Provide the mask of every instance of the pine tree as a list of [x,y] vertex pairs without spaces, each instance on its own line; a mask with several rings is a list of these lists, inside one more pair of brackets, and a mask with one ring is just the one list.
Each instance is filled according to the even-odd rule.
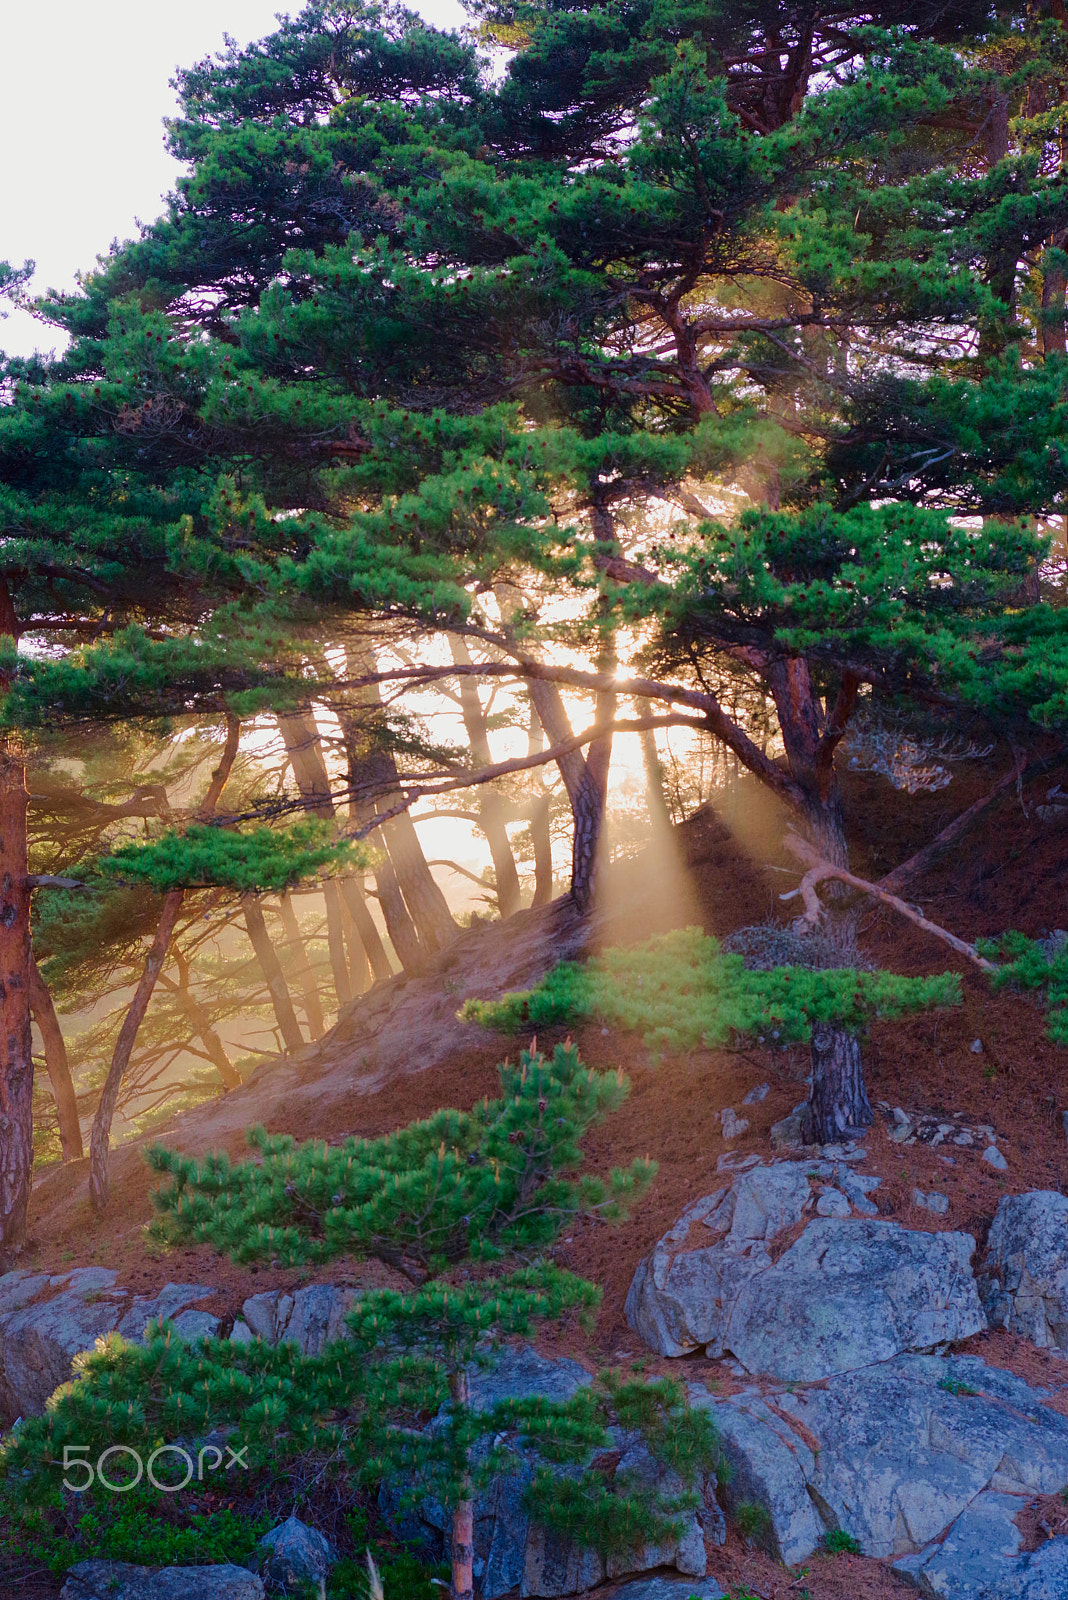
[[[523,1454],[540,1462],[528,1496],[534,1514],[586,1545],[623,1553],[678,1536],[697,1478],[716,1461],[716,1439],[705,1414],[690,1412],[679,1384],[605,1379],[565,1401],[503,1399],[483,1406],[470,1392],[471,1378],[504,1338],[531,1334],[539,1323],[596,1307],[600,1291],[550,1263],[543,1254],[566,1225],[585,1213],[616,1220],[651,1181],[655,1168],[646,1160],[601,1182],[580,1174],[582,1134],[628,1093],[624,1077],[586,1070],[572,1047],[558,1046],[551,1060],[525,1051],[518,1067],[501,1067],[502,1098],[482,1101],[469,1113],[448,1110],[386,1136],[331,1147],[253,1135],[262,1159],[234,1165],[221,1156],[195,1162],[156,1148],[152,1163],[173,1180],[158,1197],[168,1238],[210,1240],[239,1259],[322,1261],[347,1253],[379,1255],[416,1281],[412,1290],[365,1292],[353,1307],[347,1337],[315,1356],[301,1357],[294,1347],[207,1340],[185,1347],[164,1323],[139,1347],[113,1337],[79,1362],[75,1380],[56,1394],[45,1417],[26,1423],[7,1441],[1,1459],[9,1497],[26,1502],[28,1476],[43,1494],[49,1464],[67,1443],[141,1444],[169,1428],[181,1436],[235,1424],[245,1439],[270,1440],[274,1463],[289,1450],[339,1450],[362,1483],[394,1483],[411,1502],[433,1496],[451,1512],[452,1591],[459,1600],[473,1593],[473,1496],[502,1471],[515,1471]],[[609,1424],[639,1435],[678,1487],[662,1493],[625,1478],[608,1483],[589,1463],[591,1452],[607,1447]]]

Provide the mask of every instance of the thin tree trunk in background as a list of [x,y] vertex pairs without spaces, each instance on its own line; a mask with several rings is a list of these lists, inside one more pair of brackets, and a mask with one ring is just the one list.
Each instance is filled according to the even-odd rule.
[[[452,1600],[473,1600],[474,1521],[473,1512],[474,1508],[473,1497],[468,1495],[457,1500],[451,1516],[451,1588]],[[454,1406],[466,1406],[469,1402],[469,1389],[466,1371],[461,1369],[450,1376],[450,1394]]]
[[227,1090],[241,1085],[241,1077],[231,1062],[221,1038],[212,1025],[209,1014],[192,993],[189,982],[190,972],[188,960],[176,949],[174,953],[180,981],[176,982],[161,972],[159,981],[175,995],[189,1020],[193,1025]]
[[[530,827],[534,858],[535,880],[532,907],[539,907],[551,902],[553,889],[553,872],[550,810],[551,796],[544,784],[544,777],[539,777],[544,792],[535,801],[530,814]],[[533,755],[544,749],[545,738],[543,729],[534,704],[531,699],[528,738],[528,754]]]
[[[122,1081],[143,1019],[165,959],[184,899],[184,890],[172,890],[164,898],[160,921],[133,999],[122,1024],[93,1124],[90,1141],[90,1198],[94,1211],[101,1212],[107,1203],[109,1189],[107,1172],[111,1129]],[[227,712],[224,747],[197,815],[202,822],[213,814],[228,779],[238,752],[240,737],[240,719]]]
[[[594,739],[588,748],[584,764],[585,768],[573,808],[575,820],[571,893],[577,907],[584,915],[592,909],[596,886],[613,744],[611,725],[616,715],[617,697],[615,692],[598,692],[595,697],[595,723],[605,725],[608,731]],[[617,660],[614,639],[597,658],[598,672],[610,672],[615,668]]]
[[122,1080],[139,1030],[165,959],[184,898],[184,890],[171,890],[164,898],[159,924],[134,996],[122,1024],[94,1120],[90,1140],[90,1198],[94,1210],[99,1213],[106,1207],[109,1191],[107,1174],[110,1133]]
[[272,940],[268,931],[262,907],[254,896],[245,895],[241,901],[247,932],[266,980],[273,1007],[286,1049],[292,1052],[300,1050],[305,1042],[298,1023],[285,977]]
[[[370,987],[372,980],[369,960],[354,919],[350,913],[345,920],[345,939],[353,997],[357,997]],[[348,910],[348,898],[345,894],[344,887],[339,880],[339,888]]]
[[647,728],[640,735],[646,790],[647,805],[651,824],[657,832],[671,827],[671,818],[664,792],[664,777],[653,731]]
[[[277,721],[299,792],[308,812],[332,823],[336,821],[333,801],[319,733],[313,716],[307,712],[277,714]],[[328,948],[339,1012],[353,997],[354,992],[344,942],[345,909],[335,881],[327,880],[323,885],[326,912]]]
[[807,1143],[826,1144],[839,1142],[843,1137],[871,1126],[873,1115],[864,1085],[860,1044],[857,1036],[843,1029],[818,1024],[813,1031],[811,1045],[812,1091],[802,1122],[803,1137]]
[[[494,867],[499,912],[502,919],[510,917],[520,908],[521,896],[518,874],[505,823],[506,803],[503,796],[493,789],[482,790],[478,800],[479,826],[487,841]],[[476,683],[472,677],[460,677],[459,692],[463,721],[472,753],[480,766],[489,767],[492,761],[485,715]],[[471,666],[471,657],[464,639],[450,633],[449,639],[454,661],[460,665]]]
[[[8,748],[0,748],[0,1252],[7,1256],[24,1242],[33,1163],[33,1069],[30,994],[30,891],[27,881],[27,793],[24,762]],[[14,630],[0,622],[0,631],[14,636]]]
[[31,1011],[42,1037],[46,1067],[55,1101],[63,1162],[81,1159],[84,1153],[76,1095],[70,1071],[65,1042],[49,988],[42,977],[31,954],[29,970]]
[[296,973],[300,980],[303,1006],[308,1024],[310,1035],[313,1040],[322,1036],[325,1031],[325,1021],[319,998],[318,988],[290,895],[286,893],[280,897],[280,914],[289,949],[292,953]]
[[348,876],[341,879],[341,887],[349,913],[369,962],[372,979],[377,981],[391,977],[393,972],[387,953],[367,905],[362,887],[355,877]]
[[[457,931],[445,900],[428,867],[412,819],[405,814],[382,826],[376,839],[383,858],[374,869],[378,897],[390,941],[405,972],[421,971],[428,955],[447,946]],[[353,795],[349,805],[354,819],[362,826],[379,810],[386,810],[399,799],[397,764],[391,750],[369,743],[359,713],[373,719],[381,710],[380,692],[375,684],[362,689],[356,712],[344,707],[338,708]],[[376,670],[374,653],[364,645],[347,649],[349,675],[362,677]]]

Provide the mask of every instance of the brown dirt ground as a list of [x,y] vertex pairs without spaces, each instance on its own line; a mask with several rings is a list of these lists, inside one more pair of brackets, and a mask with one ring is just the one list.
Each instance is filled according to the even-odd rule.
[[[884,1179],[874,1197],[881,1212],[908,1227],[968,1229],[982,1246],[1001,1195],[1033,1188],[1068,1189],[1068,1146],[1060,1119],[1068,1104],[1068,1053],[1045,1038],[1041,1014],[1027,997],[989,989],[982,975],[944,946],[886,910],[868,911],[862,936],[866,953],[882,966],[907,973],[959,970],[965,999],[958,1010],[875,1026],[865,1057],[871,1100],[992,1124],[1009,1168],[999,1175],[980,1161],[981,1150],[955,1147],[951,1166],[940,1149],[892,1144],[878,1115],[864,1168]],[[633,1088],[623,1109],[586,1138],[589,1170],[598,1173],[648,1153],[660,1163],[655,1187],[621,1228],[581,1223],[556,1251],[557,1260],[601,1285],[605,1296],[593,1335],[565,1325],[548,1343],[591,1364],[637,1357],[640,1349],[623,1316],[623,1300],[637,1262],[689,1203],[725,1182],[715,1166],[724,1150],[768,1155],[770,1126],[803,1098],[807,1056],[802,1048],[696,1051],[653,1064],[639,1040],[590,1026],[575,1033],[589,1064],[625,1068]],[[145,1250],[154,1178],[141,1163],[129,1158],[119,1166],[111,1205],[102,1221],[92,1217],[85,1195],[85,1168],[51,1169],[36,1189],[28,1244],[19,1265],[55,1271],[91,1262],[116,1268],[122,1285],[146,1294],[177,1278],[218,1286],[207,1306],[230,1318],[247,1294],[300,1283],[298,1271],[234,1266],[207,1249]],[[1068,827],[1042,825],[1009,790],[943,861],[910,886],[927,916],[968,940],[1015,927],[1034,936],[1068,924]],[[466,1106],[497,1089],[495,1064],[518,1043],[468,1032],[425,1071],[411,1058],[370,1075],[350,1072],[351,1087],[330,1101],[329,1138],[374,1134],[449,1105]],[[875,878],[911,854],[990,786],[992,777],[976,764],[940,793],[904,798],[876,778],[851,778],[846,800],[856,871]],[[775,913],[788,859],[768,849],[763,863],[706,810],[678,830],[701,918],[718,935]],[[809,1592],[814,1600],[877,1600],[907,1591],[880,1563],[846,1556],[812,1558],[807,1577],[790,1575],[732,1535],[725,1549],[712,1552],[712,1572],[722,1583],[776,1600]],[[272,1130],[321,1135],[314,1094],[317,1071],[357,1049],[351,1024],[306,1055],[299,1070],[304,1093],[275,1116],[268,1077],[258,1090],[257,1114]],[[965,1347],[1057,1392],[1059,1408],[1068,1411],[1068,1363],[1003,1334],[986,1334]],[[672,920],[635,864],[613,870],[628,910],[600,932],[605,940],[644,936]],[[750,1130],[728,1147],[711,1117],[763,1081],[772,1087],[762,1104],[746,1108]],[[941,1189],[951,1203],[942,1219],[914,1208],[912,1188]],[[384,1269],[344,1261],[331,1271],[341,1281],[381,1283]],[[725,1367],[691,1357],[684,1374],[732,1387]],[[1025,793],[1029,811],[1064,771],[1053,767]],[[243,1141],[230,1116],[214,1143],[238,1154]],[[680,1364],[649,1360],[644,1370],[680,1373]],[[192,1148],[201,1147],[213,1124],[202,1118]],[[408,985],[405,1007],[419,1006],[419,988]],[[564,1032],[558,1029],[538,1041],[549,1048]],[[501,936],[485,929],[468,941]]]

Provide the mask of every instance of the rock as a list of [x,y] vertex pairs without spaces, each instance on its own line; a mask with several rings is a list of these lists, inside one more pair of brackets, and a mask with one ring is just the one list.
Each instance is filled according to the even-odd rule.
[[814,1380],[887,1360],[902,1352],[927,1350],[969,1337],[987,1326],[969,1264],[976,1244],[970,1234],[951,1232],[932,1234],[907,1230],[890,1221],[816,1218],[774,1266],[767,1265],[739,1285],[721,1341],[750,1372],[767,1373],[785,1380]]
[[1054,1349],[1068,1353],[1068,1197],[1054,1191],[1034,1191],[1001,1199],[990,1230],[985,1261],[979,1279],[979,1290],[990,1324],[1024,1336],[1040,1348]]
[[358,1291],[327,1284],[314,1284],[298,1290],[291,1295],[281,1291],[269,1291],[247,1298],[242,1307],[242,1320],[253,1335],[273,1344],[283,1340],[295,1343],[304,1355],[320,1354],[324,1346],[344,1336],[345,1318],[358,1296]]
[[[799,1163],[785,1162],[755,1167],[737,1176],[730,1188],[696,1203],[638,1266],[625,1303],[626,1320],[647,1345],[662,1355],[680,1356],[704,1345],[709,1355],[721,1356],[727,1318],[744,1282],[771,1265],[765,1242],[799,1221],[812,1196],[806,1175]],[[721,1234],[716,1244],[679,1253],[678,1249],[697,1231]]]
[[816,1211],[818,1215],[825,1217],[848,1217],[851,1213],[852,1208],[848,1198],[836,1189],[828,1187],[822,1191],[816,1203]]
[[[731,1508],[748,1501],[766,1509],[772,1552],[790,1564],[806,1559],[834,1527],[850,1533],[866,1555],[893,1561],[926,1595],[961,1600],[991,1600],[1032,1591],[999,1585],[1033,1581],[1037,1600],[1047,1579],[1037,1557],[1021,1554],[1014,1518],[1028,1497],[1057,1491],[1068,1483],[1068,1419],[1044,1405],[1042,1395],[1014,1376],[974,1357],[903,1356],[863,1371],[832,1376],[819,1385],[761,1393],[754,1389],[720,1400],[698,1384],[690,1387],[691,1402],[711,1411],[733,1472],[724,1490]],[[1060,1554],[1045,1558],[1057,1580],[1068,1565]],[[998,1587],[967,1586],[997,1577]],[[1063,1600],[1068,1587],[1047,1591]]]
[[270,1585],[277,1586],[285,1593],[297,1591],[301,1585],[316,1587],[321,1600],[325,1600],[326,1577],[337,1558],[328,1540],[317,1530],[304,1523],[293,1515],[261,1537],[258,1545],[263,1554],[258,1562],[259,1570]]
[[230,1336],[231,1342],[242,1344],[250,1343],[254,1337],[251,1329],[242,1318],[237,1318],[234,1322]]
[[749,1127],[748,1119],[738,1117],[732,1108],[726,1108],[721,1115],[721,1126],[724,1139],[731,1140],[741,1136]]
[[912,1200],[914,1205],[935,1214],[947,1214],[949,1206],[948,1196],[935,1191],[926,1194],[915,1187],[912,1192]]
[[802,1120],[807,1101],[802,1101],[784,1118],[773,1124],[770,1131],[770,1142],[773,1150],[791,1149],[800,1147],[802,1143]]
[[984,1151],[981,1159],[987,1164],[996,1170],[1003,1171],[1007,1169],[1008,1164],[1005,1157],[994,1144],[990,1144]]
[[770,1091],[770,1084],[764,1083],[749,1090],[743,1099],[742,1105],[753,1105],[762,1103]]
[[68,1573],[59,1600],[264,1600],[264,1587],[260,1578],[244,1568],[229,1564],[209,1566],[154,1568],[102,1560],[92,1560],[76,1564]]
[[40,1415],[54,1389],[71,1378],[73,1356],[93,1347],[98,1338],[115,1331],[133,1342],[142,1340],[147,1322],[159,1317],[170,1318],[181,1336],[191,1338],[216,1332],[220,1322],[208,1313],[189,1309],[191,1304],[214,1293],[209,1286],[194,1284],[168,1284],[154,1297],[131,1297],[116,1285],[116,1273],[94,1266],[51,1277],[19,1272],[0,1277],[0,1410],[13,1415]]
[[706,1578],[696,1583],[687,1580],[658,1575],[654,1577],[639,1579],[623,1585],[614,1591],[612,1600],[729,1600],[714,1579]]
[[853,1172],[845,1164],[839,1163],[834,1168],[835,1182],[847,1198],[855,1211],[867,1216],[878,1216],[878,1207],[867,1197],[882,1181],[877,1177],[864,1176]]
[[[731,1469],[722,1491],[730,1511],[745,1503],[756,1503],[769,1513],[771,1553],[789,1566],[809,1556],[819,1543],[824,1531],[807,1490],[805,1472],[793,1447],[798,1442],[758,1396],[725,1402],[714,1399],[702,1385],[689,1385],[690,1402],[709,1411],[718,1430],[724,1455]],[[807,1463],[810,1470],[814,1459],[809,1451]]]
[[970,1045],[970,1051],[974,1054],[981,1054],[983,1050],[982,1042],[980,1038],[975,1038]]

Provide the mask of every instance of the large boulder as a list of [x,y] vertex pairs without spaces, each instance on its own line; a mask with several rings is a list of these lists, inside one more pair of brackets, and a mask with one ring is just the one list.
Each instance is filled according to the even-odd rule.
[[246,1569],[229,1564],[209,1566],[154,1568],[103,1560],[92,1560],[76,1564],[68,1573],[59,1600],[264,1600],[264,1587],[260,1578]]
[[[609,1560],[530,1519],[523,1497],[533,1475],[535,1460],[517,1451],[515,1471],[498,1476],[476,1499],[474,1511],[475,1576],[479,1594],[489,1600],[517,1589],[522,1597],[556,1597],[580,1593],[612,1578],[667,1566],[694,1577],[703,1577],[707,1566],[705,1540],[722,1543],[725,1537],[724,1519],[715,1499],[715,1479],[711,1475],[702,1488],[701,1506],[689,1519],[680,1539],[668,1547],[651,1547]],[[485,1409],[504,1400],[538,1397],[565,1402],[592,1379],[574,1360],[545,1358],[528,1346],[503,1350],[491,1366],[473,1369],[470,1376],[471,1405]],[[422,1501],[414,1513],[403,1513],[399,1496],[390,1491],[381,1497],[381,1508],[402,1534],[417,1541],[434,1558],[449,1556],[450,1523],[445,1509],[431,1498]],[[670,1495],[683,1485],[651,1457],[637,1438],[621,1438],[613,1473],[633,1474]]]
[[[858,1372],[835,1375],[816,1385],[755,1388],[722,1400],[699,1385],[690,1386],[691,1401],[711,1411],[733,1471],[727,1491],[734,1505],[747,1500],[765,1510],[771,1552],[790,1564],[807,1558],[831,1529],[842,1529],[857,1540],[864,1554],[890,1561],[925,1594],[955,1600],[1011,1600],[1025,1594],[1039,1600],[1046,1573],[1062,1572],[1062,1554],[1039,1557],[1023,1552],[1015,1518],[1033,1495],[1058,1492],[1068,1484],[1068,1419],[1044,1403],[1045,1396],[1014,1376],[977,1358],[906,1355]],[[1068,1587],[1048,1591],[1062,1600]]]
[[0,1277],[0,1410],[11,1418],[42,1414],[50,1394],[71,1377],[73,1356],[93,1348],[98,1338],[117,1330],[133,1342],[142,1339],[147,1322],[160,1316],[172,1318],[185,1338],[217,1331],[219,1319],[191,1308],[214,1291],[207,1285],[169,1284],[154,1297],[133,1297],[116,1286],[116,1272],[92,1266],[53,1276],[16,1272]]
[[1004,1328],[1030,1339],[1036,1346],[1068,1353],[1068,1197],[1054,1191],[1034,1191],[1002,1198],[989,1233],[986,1257],[979,1278],[979,1291],[991,1326]]
[[958,1232],[930,1233],[908,1230],[889,1220],[815,1218],[778,1262],[742,1285],[729,1316],[723,1342],[748,1371],[766,1373],[785,1380],[815,1380],[883,1362],[905,1352],[935,1349],[969,1337],[987,1326],[969,1263],[976,1245],[971,1235]]
[[[702,1347],[713,1358],[730,1353],[749,1371],[784,1379],[811,1380],[885,1360],[903,1352],[936,1349],[986,1328],[970,1265],[975,1246],[971,1234],[914,1232],[870,1215],[875,1208],[868,1196],[878,1181],[854,1173],[839,1162],[761,1164],[737,1175],[729,1189],[717,1191],[693,1205],[638,1266],[625,1303],[628,1321],[644,1342],[662,1356],[680,1356]],[[813,1211],[818,1212],[777,1261],[770,1246]]]

